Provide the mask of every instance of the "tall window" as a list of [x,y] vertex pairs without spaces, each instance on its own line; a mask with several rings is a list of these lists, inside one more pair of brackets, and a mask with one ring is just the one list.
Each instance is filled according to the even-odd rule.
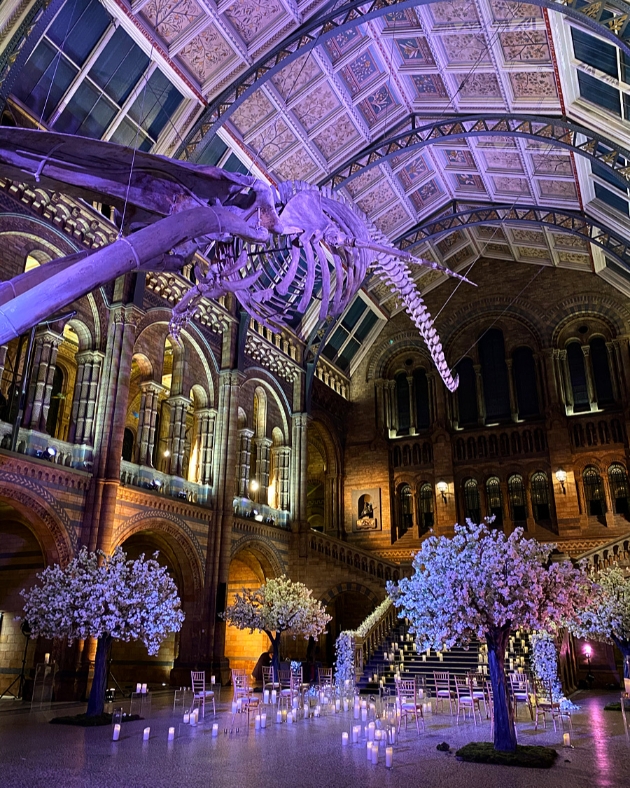
[[491,329],[482,336],[479,342],[479,355],[481,366],[487,420],[492,421],[509,417],[511,413],[509,391],[508,372],[505,360],[505,351],[503,335],[501,329]]
[[479,523],[481,519],[481,510],[479,490],[477,481],[474,479],[469,479],[464,482],[463,488],[464,496],[464,504],[465,518],[471,520],[476,523]]
[[429,394],[427,376],[424,369],[419,368],[413,371],[413,378],[417,421],[416,426],[417,430],[420,431],[428,429],[430,425]]
[[624,515],[627,517],[630,513],[629,501],[630,497],[630,491],[628,481],[628,476],[625,467],[619,463],[613,463],[608,470],[608,475],[611,494],[615,513]]
[[584,356],[581,345],[577,342],[572,342],[567,347],[567,360],[569,369],[571,385],[573,394],[574,412],[584,412],[590,410],[590,405],[588,391]]
[[590,353],[597,400],[599,406],[614,402],[613,390],[608,355],[608,351],[604,338],[597,337],[590,340]]
[[508,495],[511,520],[515,523],[522,524],[527,520],[527,512],[525,490],[522,476],[519,474],[514,474],[508,478]]
[[401,372],[395,377],[396,389],[396,394],[398,418],[398,435],[409,435],[410,421],[409,384],[405,373]]
[[411,488],[409,484],[402,484],[399,489],[399,536],[401,536],[413,527],[413,500]]
[[513,368],[519,418],[524,418],[539,414],[539,406],[536,379],[536,369],[532,350],[528,347],[520,347],[513,352]]
[[540,471],[533,474],[531,478],[531,493],[532,511],[535,521],[540,524],[547,525],[550,523],[551,519],[550,497],[548,479],[546,473]]
[[426,483],[421,486],[419,495],[420,509],[419,536],[421,536],[429,531],[434,526],[434,502],[433,489],[430,484]]
[[583,477],[584,489],[588,515],[593,516],[600,516],[606,513],[605,492],[602,478],[595,466],[587,466],[583,472]]
[[464,358],[457,366],[456,370],[459,376],[459,386],[457,390],[459,418],[459,426],[465,426],[477,424],[478,419],[478,415],[476,385],[476,375],[473,363],[470,358]]
[[498,477],[490,477],[486,482],[486,490],[488,509],[488,513],[496,518],[492,526],[500,530],[503,526],[503,514],[502,497],[500,485],[500,481]]

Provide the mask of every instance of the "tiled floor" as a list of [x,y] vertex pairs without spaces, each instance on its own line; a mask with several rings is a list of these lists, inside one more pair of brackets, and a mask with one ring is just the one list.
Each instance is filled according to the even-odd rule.
[[[539,788],[604,788],[628,788],[630,784],[630,743],[625,737],[620,713],[602,711],[612,695],[579,693],[573,699],[582,707],[574,716],[573,749],[562,748],[562,732],[533,730],[533,725],[523,717],[519,727],[519,742],[556,745],[561,753],[556,766],[548,771],[493,767],[458,762],[454,755],[436,751],[436,745],[445,740],[454,748],[473,740],[489,740],[489,723],[476,727],[470,722],[455,727],[447,714],[429,716],[426,733],[418,737],[411,726],[394,749],[394,769],[386,769],[382,755],[377,766],[367,762],[364,744],[341,747],[341,731],[352,731],[352,712],[286,725],[270,724],[265,731],[244,730],[227,735],[223,732],[230,718],[223,703],[218,716],[220,735],[213,739],[211,714],[196,730],[181,723],[156,702],[151,720],[123,725],[120,742],[111,742],[111,728],[87,729],[47,725],[45,714],[18,713],[12,705],[0,704],[0,787],[5,788],[108,788],[119,785],[128,788],[192,788],[210,786],[225,788],[294,788],[380,788],[392,786],[411,786],[421,788]],[[145,744],[142,740],[142,729],[150,724],[152,737]],[[176,729],[176,741],[167,743],[167,730],[173,724]]]

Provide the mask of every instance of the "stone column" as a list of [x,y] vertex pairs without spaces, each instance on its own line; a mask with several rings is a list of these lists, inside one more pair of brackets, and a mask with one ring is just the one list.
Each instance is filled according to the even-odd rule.
[[44,329],[36,333],[31,376],[23,424],[24,428],[45,432],[58,350],[59,346],[64,339],[61,335],[49,329]]
[[407,375],[408,389],[409,405],[410,421],[409,434],[414,435],[418,433],[417,422],[416,404],[414,395],[415,389],[413,375]]
[[287,512],[290,507],[290,465],[291,451],[290,447],[282,446],[271,448],[274,481],[275,479],[277,494],[277,508]]
[[396,384],[394,380],[389,380],[387,383],[388,416],[387,425],[388,429],[397,432],[398,426],[398,422],[396,400]]
[[160,384],[154,381],[148,381],[140,384],[141,393],[141,401],[136,446],[136,452],[135,463],[153,468],[153,453],[156,437],[156,424],[160,393],[164,390]]
[[291,518],[300,530],[307,530],[308,526],[306,513],[307,509],[306,505],[307,487],[306,483],[307,477],[307,437],[308,417],[307,413],[295,413],[292,417],[292,441],[291,464]]
[[255,478],[259,485],[256,495],[256,499],[260,502],[267,503],[267,492],[269,484],[270,468],[270,450],[273,442],[267,438],[254,438],[253,442],[256,447],[256,457]]
[[554,351],[554,357],[557,358],[560,372],[560,377],[562,388],[562,392],[567,414],[569,415],[573,413],[574,404],[570,373],[568,365],[567,354],[567,350],[561,350],[557,351]]
[[99,385],[104,357],[104,353],[90,350],[80,352],[76,354],[77,368],[77,373],[73,398],[70,429],[67,441],[78,444],[92,444],[94,436],[94,426]]
[[508,378],[511,418],[513,422],[517,423],[519,418],[518,405],[514,378],[513,365],[513,359],[509,358],[506,361]]
[[388,384],[382,379],[377,379],[375,383],[376,411],[376,429],[377,435],[382,435],[387,428],[386,385]]
[[237,496],[243,498],[250,498],[250,493],[249,486],[251,462],[251,446],[254,433],[251,429],[244,428],[238,431],[238,459],[236,473],[237,484],[236,489]]
[[606,345],[608,357],[608,361],[613,391],[613,397],[616,403],[620,401],[620,377],[615,348],[613,342],[607,342]]
[[478,422],[481,426],[485,424],[485,405],[483,387],[483,382],[481,368],[481,364],[476,364],[474,367],[476,378],[476,390],[478,414]]
[[167,401],[170,408],[170,418],[169,422],[167,448],[170,453],[168,465],[168,471],[171,475],[181,477],[182,472],[186,439],[186,426],[188,410],[190,403],[190,399],[182,395],[171,396]]
[[214,432],[216,419],[216,411],[209,408],[200,408],[195,411],[194,418],[194,443],[197,447],[197,467],[195,473],[195,482],[202,485],[212,485],[212,463]]
[[597,403],[597,395],[594,381],[594,377],[592,367],[592,363],[590,355],[590,346],[585,344],[585,345],[580,346],[584,356],[584,361],[590,409],[592,411],[597,410],[598,406]]

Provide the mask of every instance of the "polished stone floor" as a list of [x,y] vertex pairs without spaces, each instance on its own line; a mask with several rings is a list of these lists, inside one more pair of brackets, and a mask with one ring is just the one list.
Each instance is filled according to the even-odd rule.
[[[352,713],[332,715],[288,725],[271,724],[263,732],[241,727],[238,733],[224,734],[230,715],[224,703],[218,708],[219,737],[212,738],[212,715],[195,730],[172,715],[166,695],[154,702],[150,720],[124,724],[119,742],[111,742],[111,728],[84,729],[46,724],[51,716],[78,712],[76,706],[29,714],[13,700],[0,703],[0,787],[5,788],[113,788],[169,788],[207,786],[222,788],[328,788],[416,786],[424,788],[554,788],[622,788],[630,786],[630,743],[625,736],[620,712],[604,712],[604,704],[617,698],[608,693],[577,693],[572,699],[581,706],[573,720],[573,750],[562,747],[562,733],[549,724],[546,731],[534,731],[533,724],[522,715],[518,728],[520,743],[555,745],[561,753],[556,765],[548,771],[486,766],[459,762],[452,754],[436,751],[436,744],[446,740],[454,749],[470,741],[489,739],[489,723],[475,726],[471,721],[455,726],[447,713],[428,716],[426,732],[418,737],[414,729],[405,730],[394,750],[393,769],[386,769],[382,755],[377,766],[367,762],[365,744],[341,747],[341,731],[352,731]],[[167,742],[168,727],[176,726],[175,742]],[[146,725],[151,726],[150,740],[143,743],[142,732]]]

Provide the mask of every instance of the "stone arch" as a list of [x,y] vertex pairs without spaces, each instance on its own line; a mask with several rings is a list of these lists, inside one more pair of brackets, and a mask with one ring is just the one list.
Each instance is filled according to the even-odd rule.
[[433,363],[424,343],[417,331],[405,331],[380,341],[373,351],[368,364],[366,375],[366,380],[370,381],[384,377],[385,371],[394,357],[405,352],[413,352],[419,354],[430,370],[433,366]]
[[615,336],[625,333],[630,326],[630,310],[615,298],[592,293],[572,296],[560,302],[549,316],[546,326],[549,344],[555,347],[561,333],[569,323],[580,318],[592,318],[604,323]]
[[186,558],[195,593],[202,588],[205,565],[205,559],[203,551],[195,535],[184,520],[171,513],[154,510],[140,512],[119,524],[114,533],[112,549],[120,545],[131,536],[142,531],[163,533],[175,541]]
[[279,550],[265,537],[254,534],[249,534],[236,540],[232,545],[230,558],[230,562],[238,557],[239,553],[250,550],[259,560],[262,558],[261,565],[267,575],[267,570],[277,578],[286,573],[285,562]]
[[263,369],[258,367],[252,368],[247,371],[254,374],[247,374],[241,388],[247,383],[259,384],[264,390],[266,394],[272,397],[275,401],[282,418],[282,428],[284,436],[291,436],[291,431],[287,415],[291,413],[291,407],[286,394],[278,384],[275,378]]
[[363,584],[356,582],[342,582],[328,590],[320,599],[323,605],[327,606],[338,596],[346,592],[352,592],[361,594],[365,596],[376,606],[382,601],[373,591]]
[[62,566],[66,566],[78,552],[79,546],[76,530],[70,521],[65,511],[59,505],[54,497],[46,488],[27,476],[0,470],[0,497],[5,497],[16,510],[29,522],[35,517],[38,528],[34,532],[40,543],[44,553],[52,563],[58,563]]

